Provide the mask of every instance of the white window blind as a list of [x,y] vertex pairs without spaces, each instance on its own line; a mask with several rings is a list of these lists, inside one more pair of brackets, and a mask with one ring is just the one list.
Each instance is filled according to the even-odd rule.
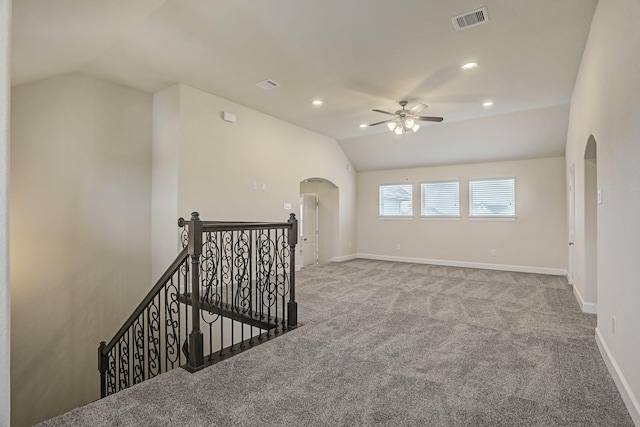
[[469,184],[470,216],[515,216],[515,179],[512,178],[508,179],[469,180]]
[[421,215],[425,216],[444,217],[442,216],[453,217],[457,217],[460,215],[459,196],[459,181],[453,181],[449,182],[430,182],[421,184]]
[[381,217],[388,216],[413,216],[412,193],[413,184],[401,184],[397,185],[379,185],[379,214]]

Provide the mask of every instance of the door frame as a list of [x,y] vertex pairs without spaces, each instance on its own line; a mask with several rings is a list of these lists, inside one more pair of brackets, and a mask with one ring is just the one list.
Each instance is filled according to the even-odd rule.
[[301,268],[305,268],[304,237],[305,218],[304,211],[304,200],[305,196],[310,196],[315,197],[315,222],[314,226],[315,242],[315,260],[313,264],[317,265],[319,262],[319,240],[320,236],[319,229],[319,197],[318,193],[304,193],[300,195],[300,215],[301,223],[299,237],[302,243],[300,246]]
[[575,236],[576,222],[575,201],[576,197],[575,186],[575,164],[572,164],[569,170],[569,184],[568,188],[569,194],[569,227],[568,250],[568,266],[567,279],[570,285],[574,286],[575,278]]

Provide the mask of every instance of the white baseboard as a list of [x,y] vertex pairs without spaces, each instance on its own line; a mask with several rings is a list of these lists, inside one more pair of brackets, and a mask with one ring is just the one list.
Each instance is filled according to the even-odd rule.
[[575,286],[572,286],[573,288],[574,295],[576,298],[583,312],[593,314],[597,314],[597,305],[593,303],[586,303],[582,297],[582,296],[579,291]]
[[636,426],[640,426],[640,404],[631,389],[619,367],[612,355],[599,329],[596,327],[595,334],[596,341],[604,361],[617,387],[633,421]]
[[347,255],[339,257],[333,257],[332,260],[334,262],[342,262],[352,260],[357,258],[357,255],[355,254],[350,254],[348,255]]
[[524,266],[494,264],[470,262],[419,258],[403,257],[382,255],[358,253],[356,258],[401,262],[459,267],[483,269],[519,272],[552,275],[566,276],[568,270],[551,268]]

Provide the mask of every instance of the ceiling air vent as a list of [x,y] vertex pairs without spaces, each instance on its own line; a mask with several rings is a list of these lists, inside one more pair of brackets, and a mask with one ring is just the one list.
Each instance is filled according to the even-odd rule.
[[280,86],[280,84],[272,80],[268,79],[257,83],[255,85],[265,90],[270,90],[274,88],[276,88]]
[[463,30],[472,27],[488,22],[489,20],[488,12],[486,6],[481,8],[459,15],[452,17],[451,19],[456,30],[457,31]]

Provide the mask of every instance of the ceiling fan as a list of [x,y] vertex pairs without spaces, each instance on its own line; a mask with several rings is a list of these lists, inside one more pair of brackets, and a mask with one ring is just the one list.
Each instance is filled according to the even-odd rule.
[[427,108],[427,105],[420,103],[408,110],[404,107],[409,103],[405,100],[398,102],[402,108],[393,113],[377,109],[373,109],[373,111],[389,115],[396,116],[392,119],[386,120],[371,124],[368,126],[375,126],[380,124],[387,123],[387,127],[393,132],[399,135],[411,131],[416,132],[420,127],[417,121],[443,122],[443,117],[416,116],[417,113]]

